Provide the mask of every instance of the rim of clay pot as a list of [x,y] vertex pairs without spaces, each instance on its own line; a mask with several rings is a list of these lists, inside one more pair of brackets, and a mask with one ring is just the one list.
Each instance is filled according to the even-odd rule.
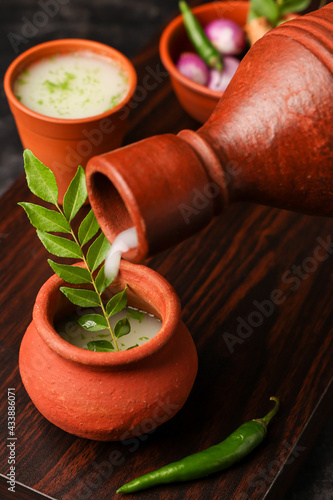
[[[175,332],[181,320],[181,310],[179,298],[171,285],[157,272],[143,265],[138,265],[122,260],[120,266],[120,272],[115,282],[123,288],[124,283],[128,283],[128,289],[134,291],[138,297],[142,297],[148,304],[158,312],[162,321],[162,325],[158,333],[151,339],[140,346],[130,350],[111,353],[89,351],[71,344],[62,338],[55,330],[53,321],[56,313],[56,304],[58,296],[64,297],[59,289],[61,285],[69,285],[56,275],[48,279],[41,288],[36,298],[33,313],[34,326],[45,343],[62,357],[74,362],[86,365],[101,367],[114,367],[125,366],[141,360],[150,356],[162,348],[170,339]],[[81,263],[74,265],[84,266]],[[141,295],[138,290],[142,291]]]
[[[37,45],[20,54],[10,65],[5,73],[4,82],[4,89],[7,97],[11,104],[25,113],[36,119],[61,125],[68,124],[83,124],[106,117],[115,113],[126,105],[133,95],[137,84],[137,75],[134,66],[126,56],[112,47],[99,42],[89,40],[72,38],[74,39],[62,39],[45,42]],[[28,66],[44,57],[47,50],[49,56],[60,52],[64,54],[72,52],[74,50],[87,50],[99,55],[108,57],[120,63],[127,73],[129,78],[129,86],[127,94],[121,102],[111,109],[100,114],[82,118],[70,119],[53,117],[44,115],[30,109],[19,101],[15,96],[12,87],[14,82],[18,75]]]
[[[219,100],[223,94],[223,92],[212,90],[191,80],[180,73],[170,54],[169,48],[170,40],[174,34],[183,24],[183,16],[180,14],[167,25],[161,36],[159,46],[160,56],[163,64],[172,77],[176,79],[184,86],[202,95]],[[248,9],[248,2],[235,0],[236,1],[228,1],[209,3],[195,7],[192,10],[195,15],[198,15],[205,12],[224,10],[229,7],[236,8],[240,7]]]

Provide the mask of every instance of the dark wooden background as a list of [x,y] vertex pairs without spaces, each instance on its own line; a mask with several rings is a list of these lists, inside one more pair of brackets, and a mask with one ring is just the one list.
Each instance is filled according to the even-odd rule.
[[[94,442],[76,438],[58,429],[42,417],[32,404],[21,383],[17,367],[19,344],[30,319],[35,296],[43,283],[52,273],[46,261],[47,256],[17,201],[33,201],[22,175],[0,199],[1,336],[1,474],[7,474],[6,423],[7,387],[16,387],[17,411],[17,477],[16,498],[94,499],[116,498],[115,491],[123,482],[220,441],[245,420],[265,414],[269,408],[268,397],[275,394],[281,398],[281,408],[263,445],[247,459],[227,472],[199,481],[159,488],[138,494],[137,498],[158,499],[271,499],[327,499],[333,497],[329,475],[331,456],[327,440],[332,434],[327,424],[312,450],[313,445],[330,412],[332,404],[332,255],[301,280],[296,291],[281,279],[288,270],[294,276],[296,265],[304,269],[318,244],[317,238],[333,238],[333,224],[331,219],[309,217],[259,206],[241,204],[230,207],[204,231],[178,246],[151,259],[148,264],[166,277],[179,294],[183,308],[183,318],[194,338],[199,353],[199,372],[191,395],[183,409],[169,422],[131,444]],[[159,35],[153,33],[176,13],[176,1],[161,3],[156,0],[87,2],[70,0],[59,12],[20,52],[33,45],[49,39],[75,36],[95,39],[114,46],[133,58],[141,83],[147,71],[147,65],[155,69],[159,63],[157,44]],[[177,103],[168,79],[164,80],[133,110],[125,143],[129,143],[156,133],[177,132],[183,128],[197,129],[198,124],[189,118]],[[22,169],[22,149],[5,99],[2,94],[0,130],[2,139],[0,173],[2,192]],[[286,300],[246,339],[231,352],[225,340],[225,332],[236,335],[239,316],[245,320],[257,309],[253,302],[267,300],[274,289],[282,290]],[[6,35],[10,32],[20,33],[24,16],[30,20],[37,8],[33,1],[16,0],[3,8],[2,29],[5,38],[1,46],[1,66],[4,71],[15,55]],[[121,464],[110,467],[111,452],[118,452]],[[2,477],[0,484],[1,498],[9,498],[6,483]],[[293,479],[303,461],[304,465]]]

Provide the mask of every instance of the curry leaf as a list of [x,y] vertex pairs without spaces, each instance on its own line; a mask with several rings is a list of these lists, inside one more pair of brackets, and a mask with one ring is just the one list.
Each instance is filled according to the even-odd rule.
[[78,305],[84,307],[91,307],[100,305],[99,296],[95,291],[83,289],[78,289],[67,287],[60,287],[60,289],[64,294],[73,304]]
[[252,5],[252,2],[250,2],[249,9],[248,13],[247,20],[248,23],[254,19],[261,17],[261,15],[255,12],[255,11]]
[[82,258],[82,251],[77,243],[66,238],[61,237],[53,235],[41,230],[37,230],[37,234],[43,244],[47,250],[51,253],[60,257],[78,258]]
[[274,27],[278,19],[279,13],[279,9],[277,5],[274,0],[251,0],[251,6],[253,11],[257,14],[264,17],[265,17]]
[[108,286],[112,283],[113,279],[113,277],[107,278],[105,275],[104,268],[104,264],[99,271],[97,276],[95,280],[95,283],[99,293],[102,294]]
[[70,233],[71,229],[69,224],[64,215],[57,211],[50,210],[42,206],[31,203],[23,202],[17,204],[25,210],[32,225],[36,228],[44,231]]
[[23,154],[24,160],[24,166],[26,174],[27,182],[29,188],[32,192],[34,194],[43,200],[57,205],[58,193],[58,189],[55,177],[52,171],[36,158],[30,150],[26,149]]
[[127,302],[127,287],[125,287],[125,289],[119,293],[113,296],[109,301],[106,306],[106,312],[108,316],[109,317],[119,312],[126,306]]
[[137,310],[131,308],[127,308],[127,310],[126,311],[131,318],[136,319],[141,323],[144,318],[146,315],[146,313],[145,312],[141,312]]
[[131,328],[128,318],[125,317],[117,322],[114,328],[114,332],[117,339],[128,334],[130,332]]
[[68,283],[74,284],[91,283],[91,277],[89,271],[85,268],[77,266],[73,266],[64,264],[60,264],[55,262],[48,258],[48,263],[56,274],[61,278]]
[[105,318],[101,315],[97,314],[88,314],[79,318],[77,321],[81,326],[87,330],[92,331],[99,331],[108,328],[107,322]]
[[92,351],[101,352],[110,352],[114,351],[114,349],[112,343],[106,340],[98,340],[96,341],[91,341],[87,343],[88,349]]
[[83,220],[80,225],[78,232],[78,236],[80,244],[83,246],[96,234],[99,229],[99,225],[97,221],[93,211],[91,210],[90,210],[86,217]]
[[279,12],[280,16],[283,16],[290,13],[303,11],[305,9],[309,6],[311,0],[283,0],[279,5]]
[[90,246],[87,253],[87,260],[89,268],[93,271],[97,269],[97,267],[101,264],[103,260],[105,260],[107,254],[111,246],[111,245],[104,235],[105,234],[101,233]]
[[75,216],[86,200],[87,198],[87,191],[85,177],[84,169],[80,166],[79,166],[76,173],[69,186],[64,196],[63,203],[63,209],[66,216],[70,222]]

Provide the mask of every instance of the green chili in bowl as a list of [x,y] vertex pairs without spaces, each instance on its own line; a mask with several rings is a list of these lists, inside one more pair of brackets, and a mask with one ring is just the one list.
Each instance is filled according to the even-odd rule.
[[208,66],[221,71],[223,68],[223,63],[221,54],[212,44],[206,35],[198,20],[193,13],[186,1],[179,1],[179,8],[182,14],[185,28],[190,39],[198,55],[205,61]]

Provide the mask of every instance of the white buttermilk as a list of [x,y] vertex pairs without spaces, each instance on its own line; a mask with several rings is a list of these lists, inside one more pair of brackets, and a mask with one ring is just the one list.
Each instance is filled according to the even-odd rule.
[[24,105],[30,109],[46,116],[65,119],[77,119],[89,117],[101,114],[113,108],[123,100],[129,90],[128,75],[122,67],[115,60],[86,51],[54,56],[40,60],[24,70],[15,81],[13,90],[16,97]]
[[115,278],[119,272],[119,268],[120,262],[122,255],[128,251],[137,247],[138,245],[138,239],[137,232],[134,226],[128,229],[123,231],[117,235],[110,249],[105,261],[105,275],[110,278]]
[[[140,346],[145,343],[156,335],[162,326],[161,320],[155,316],[143,311],[139,311],[136,309],[127,307],[127,308],[113,316],[110,317],[111,328],[114,329],[115,323],[126,316],[129,320],[131,327],[130,333],[120,338],[117,342],[120,350],[125,350],[137,344]],[[69,319],[68,318],[61,321],[56,325],[56,330],[63,339],[73,345],[84,349],[88,349],[87,344],[90,341],[105,340],[112,342],[110,333],[107,329],[95,332],[85,330],[75,320],[80,316],[74,316]],[[100,314],[100,310],[96,308],[95,312]],[[139,319],[132,316],[141,316]]]

